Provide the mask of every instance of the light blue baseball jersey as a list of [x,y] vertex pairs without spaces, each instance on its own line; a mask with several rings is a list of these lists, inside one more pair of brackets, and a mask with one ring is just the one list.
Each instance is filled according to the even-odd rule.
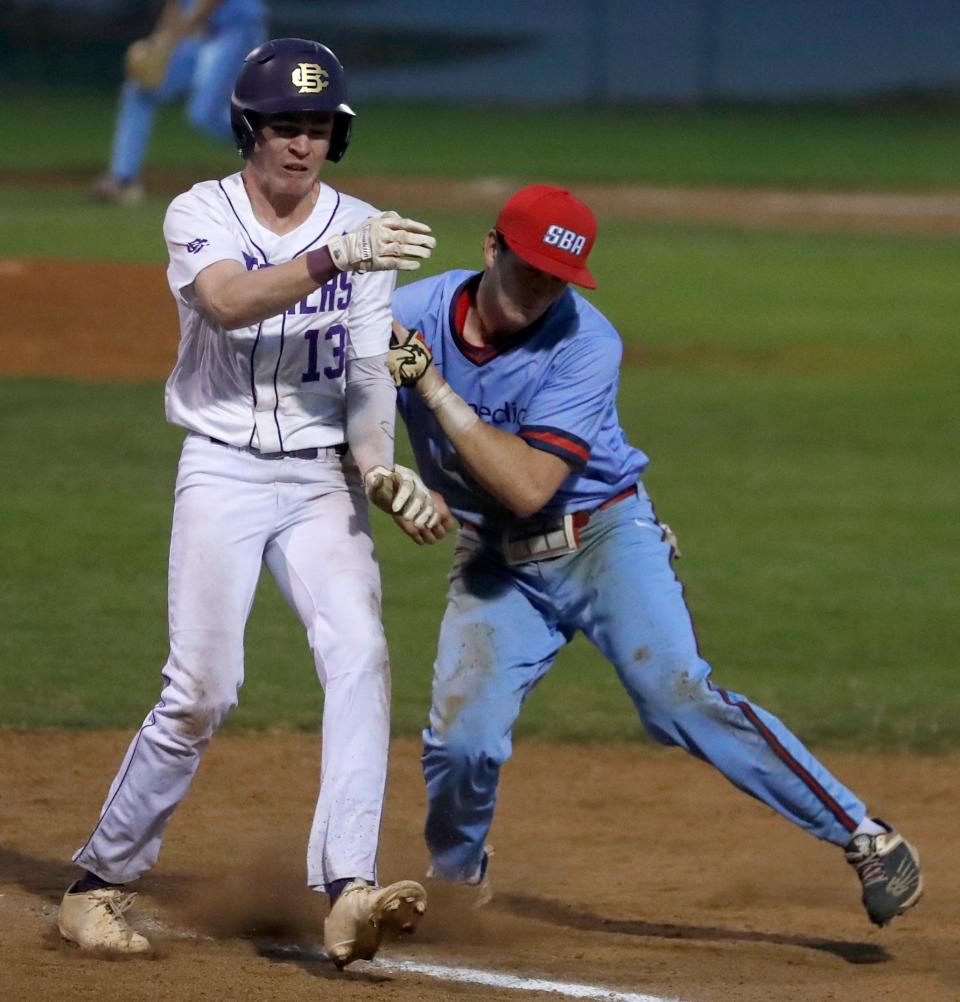
[[[497,533],[458,533],[434,668],[429,726],[424,730],[422,764],[429,803],[424,829],[434,874],[446,880],[473,881],[482,876],[502,765],[512,754],[512,731],[525,698],[553,664],[558,651],[580,630],[614,666],[650,736],[664,744],[678,746],[712,764],[735,785],[818,837],[845,846],[867,811],[862,801],[834,777],[774,715],[711,681],[711,665],[701,656],[680,583],[671,564],[673,549],[643,489],[591,514],[578,533],[576,549],[545,559],[508,564]],[[615,408],[622,344],[612,325],[580,295],[569,288],[537,324],[498,349],[474,350],[460,336],[470,297],[481,276],[456,270],[406,286],[394,294],[394,313],[407,327],[421,330],[444,377],[484,420],[568,461],[573,469],[546,509],[555,512],[595,508],[636,482],[648,459],[626,441]],[[416,391],[401,391],[400,402],[424,481],[442,493],[459,519],[493,525],[507,513],[469,477]]]
[[[483,420],[508,433],[519,435],[532,447],[555,454],[570,464],[572,471],[543,510],[554,514],[594,508],[637,482],[648,461],[644,453],[629,444],[619,422],[616,405],[623,342],[607,318],[570,287],[537,322],[496,349],[477,349],[463,341],[461,325],[470,297],[474,296],[481,274],[460,269],[418,281],[397,290],[393,302],[394,315],[408,328],[421,331],[444,378]],[[415,391],[401,390],[398,399],[422,476],[427,485],[441,493],[458,519],[489,525],[509,520],[508,512],[474,481],[438,424]]]

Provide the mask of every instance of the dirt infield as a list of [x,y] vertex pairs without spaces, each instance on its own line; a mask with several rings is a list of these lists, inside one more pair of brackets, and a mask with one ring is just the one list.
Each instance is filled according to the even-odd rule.
[[[960,997],[960,875],[956,862],[955,791],[960,783],[960,759],[830,755],[828,765],[869,798],[874,809],[907,827],[923,854],[929,893],[919,907],[883,931],[870,926],[858,903],[859,885],[837,850],[805,835],[728,785],[713,770],[681,753],[630,745],[574,747],[522,742],[506,770],[493,840],[495,900],[483,911],[470,913],[456,896],[435,893],[418,936],[383,948],[384,968],[359,963],[341,974],[316,955],[324,905],[302,885],[306,837],[318,775],[319,739],[310,735],[217,736],[189,795],[173,819],[158,868],[143,881],[133,921],[155,941],[154,957],[119,962],[91,957],[61,943],[55,929],[56,902],[74,872],[68,856],[84,839],[130,735],[115,733],[1,733],[0,742],[4,795],[0,808],[0,966],[5,999],[243,1000],[366,999],[429,1002],[456,998],[557,999],[557,994],[465,985],[393,969],[401,959],[599,986],[618,991],[701,1002],[802,1002],[853,999],[953,1002]],[[424,873],[420,831],[425,800],[415,741],[394,742],[381,866],[383,880]]]
[[105,380],[120,379],[146,380],[166,378],[176,358],[178,332],[176,308],[167,286],[163,266],[152,265],[0,259],[0,375],[74,377]]
[[[116,962],[84,955],[60,942],[54,922],[57,900],[75,871],[68,856],[85,838],[129,736],[121,733],[0,732],[0,996],[12,1000],[336,1000],[557,999],[557,993],[455,983],[398,967],[404,961],[594,986],[593,999],[606,990],[700,1002],[811,1002],[854,999],[953,1002],[960,999],[960,875],[955,848],[960,759],[836,755],[826,761],[882,815],[903,826],[922,851],[929,892],[917,910],[882,931],[871,927],[858,904],[858,883],[836,850],[810,838],[730,787],[711,769],[679,753],[637,746],[562,747],[522,742],[506,772],[495,831],[494,902],[473,914],[454,896],[433,891],[429,913],[417,938],[385,947],[382,966],[357,965],[340,974],[317,955],[324,900],[303,889],[303,857],[319,768],[319,738],[302,735],[218,736],[192,790],[172,822],[160,865],[143,883],[134,920],[157,944],[151,958]],[[155,380],[166,375],[176,354],[175,316],[161,267],[0,261],[0,373]],[[394,742],[381,867],[384,880],[422,873],[426,865],[420,835],[425,801],[415,742]]]

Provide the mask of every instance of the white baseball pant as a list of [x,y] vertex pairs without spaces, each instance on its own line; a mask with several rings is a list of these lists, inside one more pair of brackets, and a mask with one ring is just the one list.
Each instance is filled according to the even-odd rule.
[[360,475],[331,451],[316,459],[263,457],[189,434],[178,467],[169,567],[169,653],[161,696],[132,741],[107,796],[96,829],[73,858],[81,866],[110,882],[126,883],[155,865],[167,822],[188,789],[206,744],[236,702],[244,671],[243,636],[263,561],[305,626],[324,695],[320,789],[308,847],[307,883],[318,888],[337,879],[357,876],[374,880],[388,754],[390,685],[388,654],[380,616],[381,586]]

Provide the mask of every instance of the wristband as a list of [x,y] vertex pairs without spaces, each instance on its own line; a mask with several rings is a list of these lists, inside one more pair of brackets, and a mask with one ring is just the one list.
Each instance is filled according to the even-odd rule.
[[431,410],[436,410],[442,403],[442,402],[454,392],[450,386],[446,381],[440,380],[438,386],[431,391],[421,392],[421,396],[427,407]]
[[329,249],[325,246],[306,253],[305,258],[308,273],[311,279],[320,287],[340,272],[333,262]]
[[425,404],[433,412],[444,431],[451,437],[472,427],[479,419],[477,413],[458,395],[454,392],[448,383],[443,382],[440,387],[428,395],[422,395]]

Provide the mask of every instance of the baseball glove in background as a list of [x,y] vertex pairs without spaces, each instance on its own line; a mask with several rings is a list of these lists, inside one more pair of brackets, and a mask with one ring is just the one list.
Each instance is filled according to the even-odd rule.
[[125,71],[128,79],[149,90],[156,90],[164,80],[172,53],[176,43],[174,38],[167,34],[158,32],[134,42],[128,47],[125,56]]

